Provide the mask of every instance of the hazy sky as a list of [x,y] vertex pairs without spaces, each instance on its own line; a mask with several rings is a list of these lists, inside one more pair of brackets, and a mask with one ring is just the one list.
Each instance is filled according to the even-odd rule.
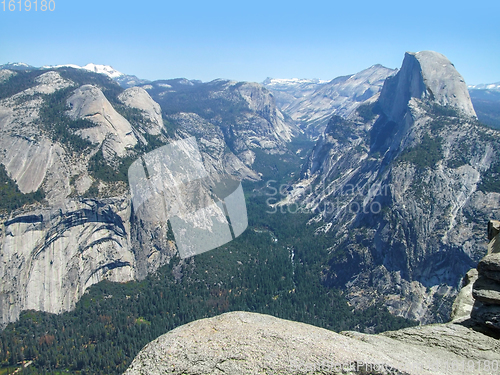
[[37,66],[70,63],[84,65],[90,62],[109,65],[120,71],[148,79],[157,79],[182,77],[206,81],[221,78],[261,82],[267,77],[329,79],[356,72],[378,63],[393,68],[400,67],[405,51],[435,50],[444,54],[453,62],[468,84],[500,82],[500,4],[499,0],[449,1],[318,1],[312,0],[299,2],[266,0],[200,1],[140,1],[54,0],[56,11],[34,12],[34,1],[30,12],[25,12],[23,0],[23,10],[11,12],[0,7],[0,64],[21,61]]

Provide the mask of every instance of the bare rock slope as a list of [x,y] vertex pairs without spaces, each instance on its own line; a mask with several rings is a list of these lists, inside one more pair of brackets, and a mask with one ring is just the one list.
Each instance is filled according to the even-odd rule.
[[473,330],[462,324],[435,325],[401,330],[377,335],[370,335],[353,332],[344,332],[340,334],[305,324],[279,319],[271,316],[244,312],[232,312],[208,319],[198,320],[175,329],[148,344],[137,356],[124,375],[155,374],[235,374],[395,374],[491,374],[497,372],[500,359],[500,341]]
[[[292,102],[279,101],[282,105],[281,109],[297,123],[299,127],[312,137],[317,136],[323,131],[332,115],[347,116],[363,103],[368,100],[376,100],[385,80],[396,73],[396,71],[379,65],[375,65],[356,74],[336,78],[325,84],[310,85],[315,91],[300,90],[302,95],[298,95],[294,92],[297,90],[295,82],[291,82],[290,89],[291,93],[297,96]],[[286,91],[282,86],[273,85],[271,81],[267,81],[266,86],[281,99]]]
[[144,115],[149,121],[147,129],[148,133],[154,135],[160,135],[164,125],[162,117],[162,113],[160,105],[153,100],[146,90],[138,87],[132,87],[123,92],[118,97],[125,105],[142,111]]
[[131,148],[137,144],[137,140],[133,133],[131,124],[115,110],[99,88],[91,85],[83,85],[74,92],[72,96],[68,99],[68,103],[71,109],[67,112],[70,118],[77,119],[87,119],[95,123],[97,126],[86,129],[79,130],[77,134],[95,144],[99,145],[104,143],[105,157],[110,158],[116,156],[121,157],[125,156],[128,148]]

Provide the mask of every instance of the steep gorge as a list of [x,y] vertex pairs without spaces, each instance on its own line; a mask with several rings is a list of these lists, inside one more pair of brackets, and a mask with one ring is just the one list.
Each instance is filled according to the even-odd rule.
[[486,222],[500,213],[500,191],[497,184],[488,184],[495,168],[500,150],[499,133],[478,124],[464,80],[445,56],[435,52],[425,51],[417,53],[407,53],[399,72],[386,80],[377,102],[363,104],[374,113],[368,120],[359,109],[344,119],[335,115],[318,141],[302,173],[302,178],[280,204],[299,203],[306,209],[317,213],[315,221],[324,221],[323,231],[336,234],[327,271],[323,274],[326,284],[347,289],[347,298],[360,309],[381,301],[395,314],[425,322],[446,321],[461,277],[486,253],[486,247],[481,235]]

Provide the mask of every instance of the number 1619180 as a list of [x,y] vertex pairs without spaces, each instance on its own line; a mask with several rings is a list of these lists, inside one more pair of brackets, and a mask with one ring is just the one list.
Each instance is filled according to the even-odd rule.
[[54,0],[36,0],[32,1],[28,0],[3,0],[0,2],[3,11],[43,11],[41,12],[50,11],[55,11],[55,7],[56,5]]

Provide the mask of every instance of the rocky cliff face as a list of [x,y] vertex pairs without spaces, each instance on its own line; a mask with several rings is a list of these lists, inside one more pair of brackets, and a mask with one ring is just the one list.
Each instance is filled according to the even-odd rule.
[[478,125],[463,79],[443,55],[433,52],[406,54],[401,71],[386,81],[377,103],[372,104],[373,111],[368,117],[364,105],[346,118],[333,116],[303,170],[303,178],[282,203],[301,202],[305,208],[317,213],[316,220],[324,220],[323,232],[335,233],[328,273],[324,274],[326,283],[347,288],[347,296],[355,306],[364,307],[376,301],[383,302],[393,313],[424,322],[447,321],[460,278],[487,252],[481,233],[490,216],[498,215],[500,207],[500,191],[493,181],[500,149],[498,132]]
[[138,355],[125,373],[126,375],[171,373],[176,374],[194,373],[199,374],[259,374],[263,373],[284,374],[394,374],[492,374],[497,372],[500,346],[499,341],[471,329],[465,324],[451,324],[412,328],[376,335],[370,335],[353,332],[336,333],[305,324],[288,321],[265,315],[242,312],[232,312],[208,319],[199,320],[177,328],[148,344]]
[[43,209],[33,211],[5,222],[2,233],[2,248],[0,266],[2,281],[0,296],[1,321],[5,323],[14,320],[22,310],[30,309],[58,313],[71,309],[89,286],[105,279],[122,282],[134,279],[136,265],[135,256],[130,245],[130,226],[128,220],[130,213],[130,205],[124,200],[114,199],[103,201],[86,200],[79,202],[68,202],[68,206],[59,210]]
[[226,172],[230,174],[238,176],[242,179],[253,180],[259,180],[260,178],[257,172],[250,168],[254,160],[254,156],[253,152],[242,152],[239,157],[232,152],[228,152],[223,130],[209,121],[194,113],[181,113],[169,115],[169,120],[178,124],[183,134],[195,136],[198,140],[198,144],[205,157],[205,166],[210,174]]
[[313,92],[304,88],[297,93],[296,84],[287,91],[281,86],[272,85],[272,81],[266,85],[280,99],[285,91],[296,97],[292,102],[280,102],[284,105],[280,108],[297,123],[299,127],[312,137],[316,137],[322,133],[332,115],[345,117],[349,115],[363,102],[369,99],[375,99],[386,79],[397,72],[379,65],[375,65],[356,74],[337,78],[325,84],[318,85]]
[[423,51],[416,53],[406,53],[401,70],[396,77],[391,78],[384,85],[379,102],[384,113],[393,121],[401,120],[408,110],[408,102],[412,99],[428,100],[437,105],[453,107],[461,112],[466,117],[476,117],[465,82],[453,65],[444,55],[431,51]]
[[[20,207],[14,211],[2,211],[0,245],[0,326],[16,320],[21,310],[32,309],[58,313],[71,309],[89,286],[105,279],[120,282],[143,278],[174,257],[177,251],[166,222],[144,222],[137,219],[131,206],[127,175],[128,166],[141,155],[174,140],[196,135],[205,169],[211,174],[224,172],[242,178],[258,180],[259,176],[252,168],[256,148],[269,153],[283,153],[292,133],[268,91],[260,85],[225,81],[206,86],[203,92],[204,99],[211,102],[233,103],[236,107],[226,118],[216,107],[214,116],[200,116],[194,112],[168,111],[168,121],[164,122],[165,112],[147,91],[161,99],[163,91],[135,87],[124,90],[106,76],[66,67],[24,71],[0,70],[0,160],[8,175],[23,194],[43,191],[45,198],[29,206]],[[190,80],[177,81],[178,92],[189,86]],[[159,83],[152,83],[156,88],[169,89]]]
[[[45,201],[10,212],[2,211],[2,225],[0,241],[0,298],[1,326],[16,320],[21,310],[32,309],[58,313],[72,308],[89,286],[105,279],[121,282],[144,276],[151,269],[155,269],[176,251],[173,243],[167,240],[166,231],[151,242],[145,234],[150,228],[131,228],[131,207],[125,182],[113,178],[104,180],[96,176],[91,166],[93,158],[103,159],[103,165],[115,174],[112,163],[119,163],[122,157],[129,155],[138,142],[131,124],[125,117],[118,113],[105,94],[115,87],[114,83],[93,75],[84,76],[83,80],[95,84],[82,84],[82,75],[76,75],[70,70],[59,70],[10,73],[9,78],[15,77],[19,81],[5,80],[0,103],[0,143],[3,151],[0,157],[9,177],[17,184],[21,193],[29,193],[41,190],[45,192]],[[152,258],[156,262],[144,260],[154,253],[150,249],[161,244],[161,254]],[[138,101],[144,101],[144,95],[138,97],[134,103],[133,94],[127,98],[133,104]],[[139,121],[148,124],[149,117],[140,115]],[[140,108],[147,113],[150,97],[148,102]]]

